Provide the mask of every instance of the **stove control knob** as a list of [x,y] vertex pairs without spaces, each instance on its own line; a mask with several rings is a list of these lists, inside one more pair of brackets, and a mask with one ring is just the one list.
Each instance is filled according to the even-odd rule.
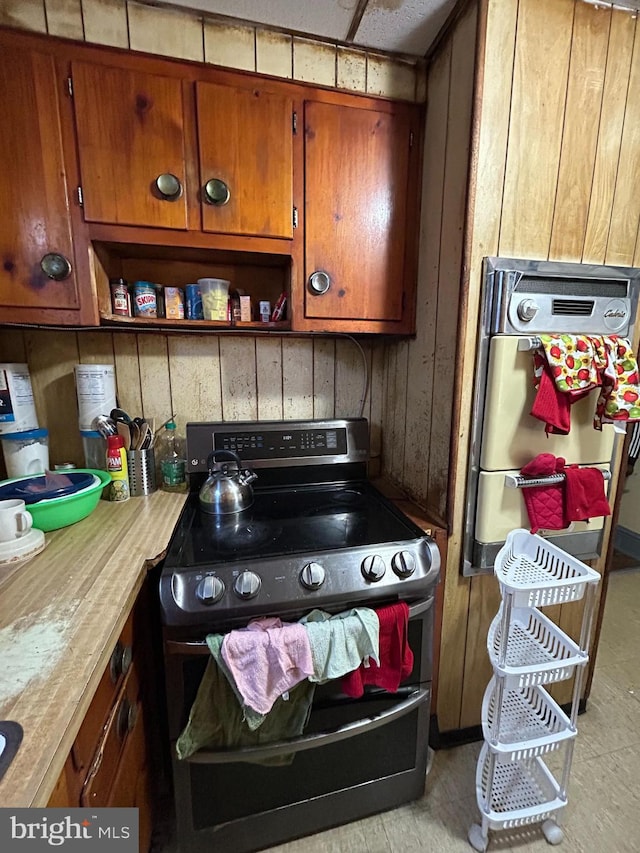
[[524,322],[529,322],[534,319],[538,312],[539,308],[535,301],[529,298],[521,301],[517,308],[517,313],[520,320]]
[[211,605],[217,603],[223,597],[225,590],[224,584],[220,578],[213,576],[205,576],[197,585],[195,593],[198,600],[205,605]]
[[256,597],[261,587],[261,581],[258,575],[251,571],[242,571],[237,577],[234,583],[234,591],[241,599],[250,599]]
[[385,573],[386,567],[382,558],[378,555],[371,555],[362,560],[361,569],[363,575],[366,580],[374,582],[381,580]]
[[414,572],[416,567],[415,563],[415,559],[412,553],[408,551],[402,551],[396,553],[393,557],[391,562],[392,568],[396,575],[402,578],[409,578]]
[[300,581],[303,586],[310,590],[318,589],[325,582],[325,570],[321,564],[314,562],[310,562],[304,566],[300,574]]

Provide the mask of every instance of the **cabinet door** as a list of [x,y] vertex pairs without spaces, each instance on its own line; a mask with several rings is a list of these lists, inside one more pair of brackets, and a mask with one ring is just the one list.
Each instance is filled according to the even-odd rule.
[[104,803],[105,807],[118,807],[137,808],[139,821],[139,851],[145,851],[149,849],[153,825],[153,812],[152,791],[149,770],[147,763],[147,752],[145,736],[145,725],[141,706],[140,705],[135,723],[127,738],[107,801]]
[[[293,106],[290,98],[255,87],[250,89],[200,82],[196,84],[203,230],[233,234],[288,238],[293,237]],[[207,183],[215,180],[213,203],[208,199]],[[226,203],[223,184],[229,189]],[[220,194],[216,203],[215,190]]]
[[[305,106],[305,316],[309,318],[401,321],[403,312],[407,202],[410,144],[410,125],[407,113],[308,101]],[[324,272],[328,275],[317,280],[318,289],[329,285],[325,293],[310,292],[309,277],[315,272]]]
[[[72,71],[75,112],[85,219],[93,222],[183,229],[187,229],[187,202],[184,190],[185,174],[184,129],[182,84],[179,79],[83,62],[72,62]],[[156,182],[160,175],[174,175],[182,188],[173,197],[164,183],[159,189]]]
[[98,742],[92,766],[87,774],[80,796],[81,805],[85,807],[107,807],[117,769],[120,765],[125,746],[131,734],[136,728],[140,714],[139,683],[134,663],[126,676],[117,701],[105,726],[101,738]]
[[[41,259],[48,253],[60,254],[73,266],[71,224],[63,152],[58,89],[53,58],[45,53],[14,47],[4,41],[0,49],[0,88],[3,104],[0,132],[0,161],[4,165],[0,186],[0,307],[76,309],[80,306],[74,270],[60,280],[49,278],[40,266]],[[6,312],[0,311],[4,320]]]

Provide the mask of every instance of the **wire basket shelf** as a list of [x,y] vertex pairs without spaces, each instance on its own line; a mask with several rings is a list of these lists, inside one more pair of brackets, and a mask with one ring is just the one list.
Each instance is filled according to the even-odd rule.
[[566,805],[566,801],[560,797],[560,786],[541,758],[537,757],[513,763],[495,763],[493,773],[491,771],[490,752],[486,742],[482,748],[478,762],[476,776],[476,789],[478,806],[483,819],[489,829],[497,830],[517,828],[542,821],[554,814]]
[[518,528],[510,532],[495,561],[494,570],[500,584],[502,594],[512,593],[514,607],[541,607],[577,601],[583,597],[587,584],[597,584],[601,578],[598,572],[536,534]]
[[558,749],[567,739],[575,738],[577,731],[566,714],[543,687],[529,686],[524,688],[514,687],[503,691],[501,701],[496,676],[489,683],[485,692],[482,705],[482,725],[484,739],[498,756],[498,760],[512,762],[540,756]]
[[511,614],[504,664],[500,664],[502,648],[502,603],[500,609],[490,625],[487,638],[487,646],[490,659],[495,671],[507,679],[506,687],[511,688],[515,685],[520,688],[554,683],[571,677],[576,666],[586,664],[589,656],[567,635],[542,613],[534,608],[514,608]]

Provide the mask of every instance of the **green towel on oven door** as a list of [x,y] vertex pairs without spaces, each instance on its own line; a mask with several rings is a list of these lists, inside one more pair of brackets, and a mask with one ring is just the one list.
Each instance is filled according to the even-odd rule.
[[308,632],[314,671],[310,680],[321,684],[341,677],[357,669],[363,663],[368,667],[370,658],[379,666],[379,618],[374,610],[367,608],[355,608],[333,615],[316,608],[300,620]]
[[[208,663],[190,713],[188,723],[176,741],[176,752],[179,758],[186,759],[200,749],[217,749],[222,750],[254,746],[301,736],[309,717],[315,686],[306,679],[289,691],[288,699],[278,698],[268,715],[260,715],[253,711],[253,728],[249,726],[245,707],[241,706],[237,694],[216,659],[221,659],[219,653],[223,635],[212,635],[206,638],[213,656]],[[264,759],[242,759],[256,763],[274,765],[286,765],[291,763],[294,756],[288,753]]]

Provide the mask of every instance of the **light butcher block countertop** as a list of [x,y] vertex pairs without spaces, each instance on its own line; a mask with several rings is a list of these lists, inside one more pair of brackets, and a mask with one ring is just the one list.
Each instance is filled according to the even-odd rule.
[[0,807],[46,806],[130,610],[135,601],[148,568],[163,555],[187,497],[159,491],[149,496],[133,498],[120,504],[101,500],[91,516],[69,527],[47,533],[45,551],[11,572],[0,565],[0,720],[15,720],[24,728],[24,739],[0,786]]

